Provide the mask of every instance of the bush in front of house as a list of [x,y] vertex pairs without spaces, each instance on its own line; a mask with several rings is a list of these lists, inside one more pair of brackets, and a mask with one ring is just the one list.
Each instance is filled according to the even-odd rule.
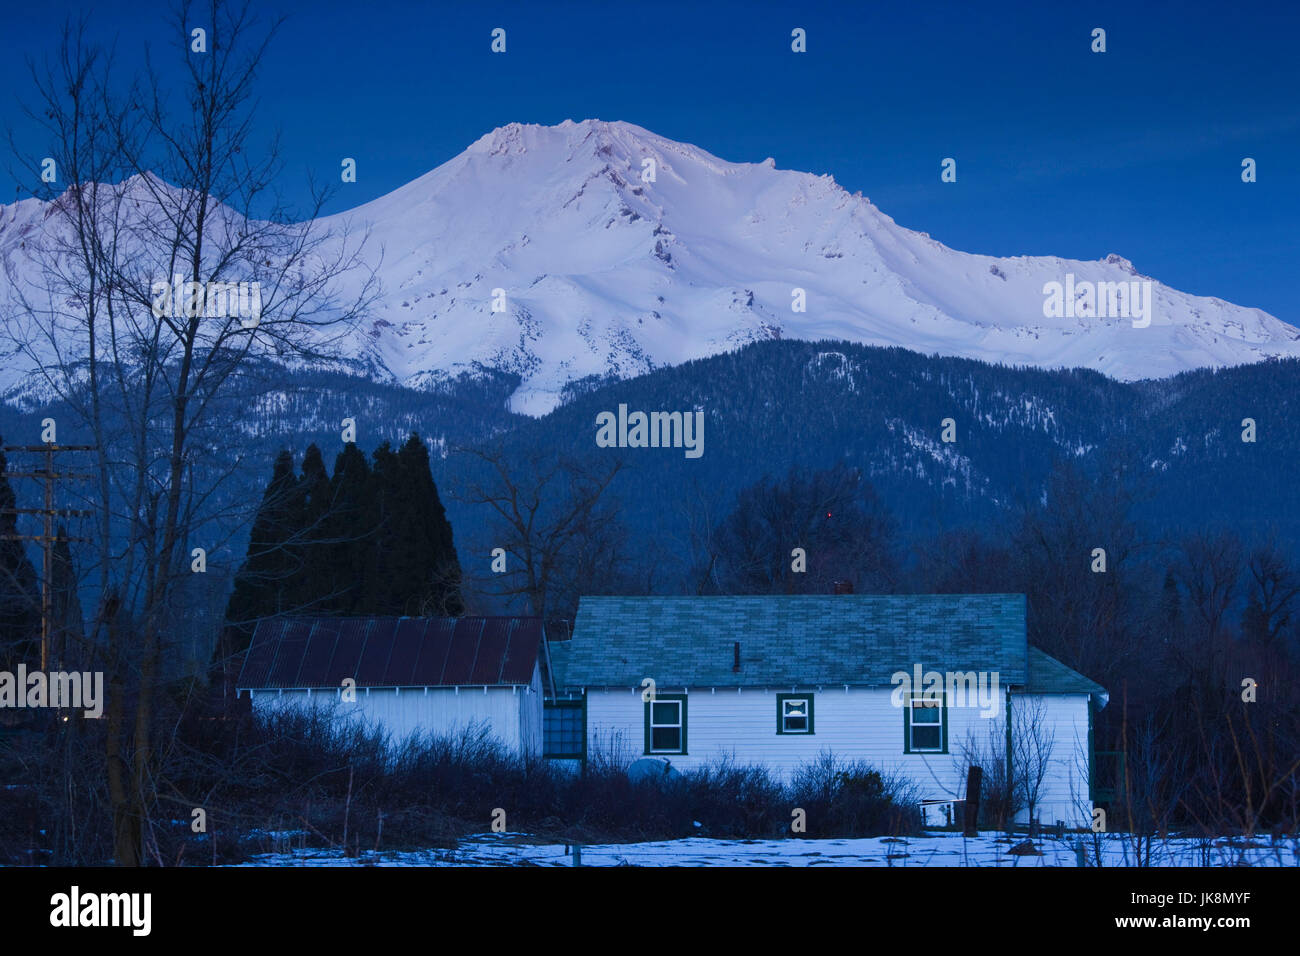
[[[518,757],[480,725],[469,725],[452,734],[415,736],[395,745],[382,733],[333,719],[327,712],[287,710],[224,728],[233,736],[202,760],[178,759],[168,767],[176,794],[206,793],[203,803],[180,797],[171,823],[156,832],[158,857],[170,863],[197,864],[240,862],[256,854],[312,847],[330,847],[354,854],[372,850],[453,848],[461,837],[491,832],[494,810],[505,810],[505,830],[545,840],[568,840],[588,843],[663,840],[694,836],[739,839],[900,835],[915,832],[920,825],[905,786],[865,765],[841,762],[828,752],[799,770],[790,786],[783,786],[764,766],[739,764],[731,756],[660,779],[630,780],[625,770],[636,754],[618,746],[590,756],[584,771],[574,771],[542,759]],[[195,835],[189,825],[188,806],[206,806],[208,832]],[[791,830],[793,809],[805,810],[806,832]]]
[[828,750],[822,750],[819,755],[796,769],[789,790],[793,806],[805,810],[806,836],[812,838],[842,837],[899,836],[918,833],[921,828],[919,798],[912,785],[902,778],[891,774],[883,774],[864,762],[843,761]]
[[685,774],[674,786],[683,804],[684,815],[690,816],[690,834],[722,838],[780,837],[789,833],[790,810],[785,788],[775,781],[765,766],[737,764],[729,755]]

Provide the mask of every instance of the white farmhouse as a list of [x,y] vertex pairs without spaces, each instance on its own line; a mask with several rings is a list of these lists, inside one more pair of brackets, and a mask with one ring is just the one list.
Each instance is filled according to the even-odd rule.
[[968,756],[978,754],[977,762],[1009,761],[1012,773],[1032,783],[1037,820],[1079,826],[1091,823],[1092,714],[1108,700],[1103,688],[1026,643],[1024,595],[835,595],[819,596],[583,597],[570,640],[550,645],[556,694],[546,702],[546,756],[564,760],[587,761],[599,750],[619,760],[661,755],[682,771],[728,755],[739,763],[763,764],[782,780],[827,749],[843,761],[862,761],[911,781],[922,799],[937,802],[964,799]]
[[340,719],[356,719],[387,732],[395,744],[415,733],[455,735],[472,727],[483,728],[516,754],[537,754],[541,751],[544,633],[540,618],[464,617],[457,619],[377,617],[356,618],[287,618],[266,619],[257,624],[236,686],[238,695],[248,695],[255,713],[282,707],[324,707]]

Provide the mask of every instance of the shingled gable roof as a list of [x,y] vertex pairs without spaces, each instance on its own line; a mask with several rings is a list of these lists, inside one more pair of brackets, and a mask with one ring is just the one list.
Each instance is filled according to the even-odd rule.
[[[1024,685],[1027,673],[1024,595],[843,595],[667,597],[582,597],[571,641],[554,643],[551,648],[557,688],[633,687],[649,676],[661,687],[700,687],[848,685],[888,686],[895,671],[911,671],[918,662],[925,670],[998,672],[1003,685]],[[733,671],[735,641],[741,645],[741,671]]]
[[1029,646],[1028,651],[1028,676],[1026,692],[1044,694],[1089,694],[1098,697],[1102,706],[1108,701],[1108,692],[1101,686],[1035,647]]
[[292,617],[263,620],[257,625],[236,686],[240,689],[340,687],[344,678],[353,678],[357,687],[429,687],[477,685],[501,686],[530,684],[537,662],[543,631],[541,619],[502,617],[422,618],[375,617],[329,618]]

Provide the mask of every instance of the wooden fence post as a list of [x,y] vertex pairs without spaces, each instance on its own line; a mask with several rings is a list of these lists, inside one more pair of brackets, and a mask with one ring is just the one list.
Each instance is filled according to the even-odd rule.
[[972,765],[968,771],[964,809],[964,836],[971,837],[978,836],[977,826],[982,776],[982,767]]

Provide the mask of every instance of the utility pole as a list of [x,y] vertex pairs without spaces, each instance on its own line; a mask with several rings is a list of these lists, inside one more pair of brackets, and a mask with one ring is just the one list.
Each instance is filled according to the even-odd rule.
[[42,535],[0,535],[0,540],[23,540],[40,541],[42,549],[42,604],[41,671],[48,670],[51,639],[53,635],[53,596],[51,584],[55,543],[59,540],[70,541],[86,541],[91,539],[56,534],[53,525],[55,517],[81,517],[94,515],[91,510],[59,509],[54,508],[54,490],[56,479],[92,479],[92,474],[76,472],[55,472],[55,453],[96,451],[99,447],[91,445],[60,445],[52,442],[36,445],[3,445],[3,452],[42,453],[45,467],[42,471],[20,472],[6,471],[8,477],[40,478],[44,484],[44,507],[35,509],[23,508],[3,509],[0,513],[19,515],[27,514],[43,516]]

